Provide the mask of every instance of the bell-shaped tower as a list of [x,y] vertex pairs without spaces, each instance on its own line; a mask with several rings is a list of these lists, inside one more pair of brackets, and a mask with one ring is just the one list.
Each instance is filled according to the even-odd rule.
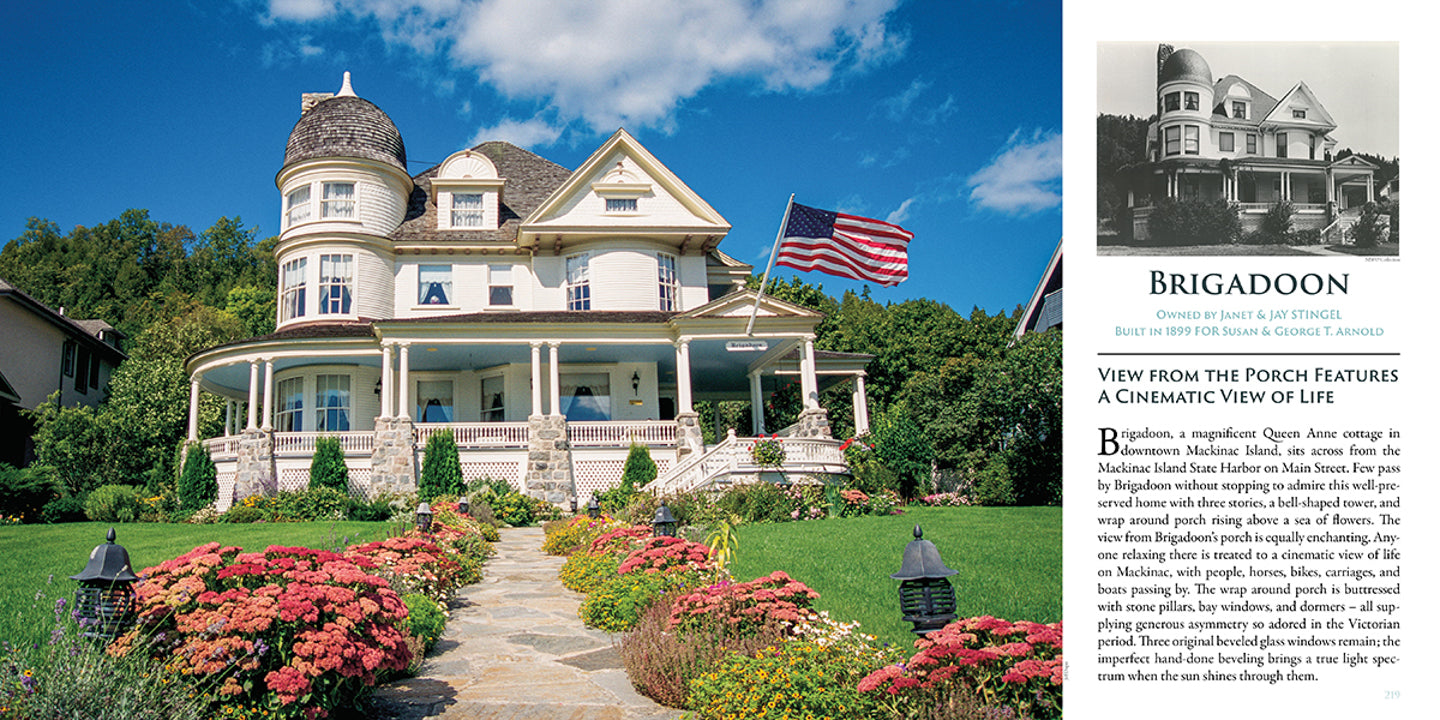
[[277,328],[300,323],[357,321],[393,317],[393,254],[388,236],[404,219],[413,183],[407,171],[404,141],[391,119],[377,106],[353,93],[347,71],[339,93],[308,93],[302,96],[302,113],[287,141],[284,163],[275,180],[282,199],[281,232],[275,256],[280,269],[277,303]]
[[1158,135],[1158,159],[1181,157],[1202,157],[1213,154],[1213,148],[1207,147],[1211,140],[1211,117],[1214,105],[1214,86],[1209,66],[1198,52],[1185,48],[1166,54],[1167,46],[1162,46],[1157,83]]

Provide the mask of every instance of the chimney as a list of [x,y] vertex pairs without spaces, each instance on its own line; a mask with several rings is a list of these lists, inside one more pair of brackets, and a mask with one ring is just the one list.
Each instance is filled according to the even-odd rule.
[[319,93],[303,93],[301,102],[302,116],[307,113],[317,104],[329,98],[334,97],[334,93],[321,92]]

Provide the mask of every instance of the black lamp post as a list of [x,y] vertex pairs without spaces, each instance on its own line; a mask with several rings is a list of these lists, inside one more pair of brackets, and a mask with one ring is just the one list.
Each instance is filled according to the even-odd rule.
[[467,496],[463,496],[459,498],[458,505],[458,511],[462,514],[469,514],[470,504]]
[[587,506],[587,512],[590,518],[595,519],[599,518],[601,513],[601,508],[597,498],[592,493],[592,497]]
[[81,625],[81,635],[110,641],[129,630],[137,618],[136,597],[132,584],[141,579],[132,572],[127,551],[122,546],[115,544],[116,532],[111,528],[107,534],[107,542],[96,547],[92,552],[85,568],[71,579],[79,581],[80,585],[76,592],[75,616]]
[[417,528],[422,532],[428,532],[431,526],[433,517],[433,513],[428,503],[423,502],[416,508],[416,520]]
[[655,516],[652,522],[654,536],[659,537],[675,537],[677,522],[666,504],[662,503]]
[[916,525],[913,532],[915,539],[907,545],[904,551],[901,570],[890,577],[902,581],[899,590],[903,620],[914,624],[912,631],[920,637],[939,629],[957,618],[955,592],[947,578],[959,572],[945,565],[935,545],[927,540],[923,540],[920,526]]

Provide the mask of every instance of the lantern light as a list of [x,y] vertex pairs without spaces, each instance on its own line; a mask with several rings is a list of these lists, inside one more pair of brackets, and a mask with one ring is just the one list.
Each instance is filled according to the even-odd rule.
[[462,514],[469,514],[470,508],[470,504],[467,496],[461,496],[458,501],[458,511]]
[[415,511],[417,528],[422,532],[428,532],[431,526],[433,518],[433,513],[428,503],[422,501]]
[[935,545],[931,542],[923,539],[921,527],[917,524],[913,531],[914,539],[904,550],[901,570],[890,577],[902,581],[899,590],[903,620],[913,624],[912,632],[921,636],[940,629],[957,618],[955,591],[947,578],[959,572],[945,565]]
[[662,503],[655,516],[652,522],[654,536],[659,537],[674,537],[676,534],[677,521],[670,511],[667,504]]
[[590,518],[595,519],[599,518],[601,513],[601,508],[597,498],[594,494],[587,505],[587,512]]
[[81,636],[102,639],[108,642],[129,630],[137,618],[137,604],[133,584],[141,578],[132,572],[128,553],[123,546],[115,544],[116,534],[113,527],[107,532],[106,543],[98,546],[91,552],[86,567],[78,574],[70,577],[81,584],[76,592],[75,618],[81,623]]

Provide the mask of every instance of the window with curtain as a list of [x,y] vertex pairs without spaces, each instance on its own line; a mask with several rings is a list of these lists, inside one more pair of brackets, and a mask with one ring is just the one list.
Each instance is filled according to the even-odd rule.
[[452,228],[477,228],[482,227],[483,213],[483,193],[453,193],[450,222]]
[[561,411],[568,421],[610,421],[610,390],[608,373],[560,373],[561,397]]
[[513,306],[513,271],[511,265],[497,265],[489,266],[490,281],[489,290],[489,306]]
[[286,217],[287,225],[293,225],[307,221],[311,218],[311,206],[310,202],[311,192],[309,185],[305,185],[290,192],[286,198]]
[[1185,154],[1199,154],[1199,126],[1188,125],[1184,127],[1184,138],[1185,142],[1184,151]]
[[453,382],[448,380],[442,381],[417,381],[416,406],[416,416],[420,422],[433,423],[446,423],[454,421],[454,401]]
[[282,269],[281,286],[281,322],[305,315],[305,288],[306,258],[300,258],[285,263]]
[[418,302],[422,305],[447,305],[452,304],[453,278],[452,265],[420,265],[418,269],[419,281]]
[[330,218],[347,219],[355,217],[355,188],[354,183],[323,183],[321,214],[322,218]]
[[667,254],[658,254],[659,309],[663,311],[672,311],[678,309],[678,275],[675,257]]
[[496,376],[483,379],[481,384],[482,398],[482,419],[486,422],[505,422],[504,376]]
[[353,255],[320,255],[320,314],[347,314],[351,313],[354,264]]
[[303,428],[303,378],[291,378],[281,381],[277,384],[276,397],[277,407],[275,419],[275,425],[278,432],[300,432]]
[[567,310],[587,310],[591,309],[590,294],[590,283],[588,275],[588,254],[578,254],[566,258],[566,286]]
[[349,418],[351,402],[350,389],[350,377],[346,375],[317,375],[316,380],[316,432],[342,432],[350,430],[350,422]]

